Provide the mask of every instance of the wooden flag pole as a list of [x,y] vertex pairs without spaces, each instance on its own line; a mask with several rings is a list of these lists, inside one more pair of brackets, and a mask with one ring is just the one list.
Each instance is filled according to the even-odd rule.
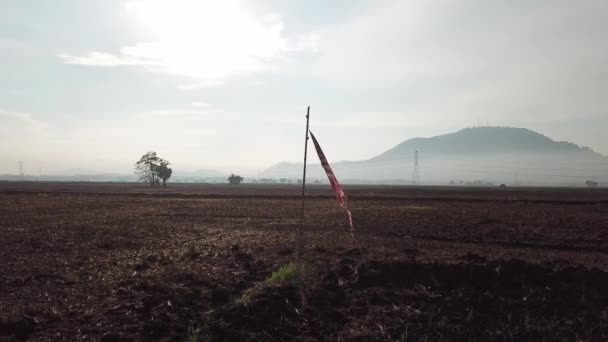
[[297,235],[296,252],[296,256],[299,263],[302,255],[303,247],[304,249],[303,242],[304,211],[305,191],[306,180],[307,158],[307,149],[309,137],[309,127],[310,105],[307,109],[306,122],[306,126],[305,143],[304,154],[303,175],[302,182],[301,205],[301,220],[299,229]]
[[307,158],[307,149],[309,137],[309,126],[310,106],[307,107],[306,124],[305,145],[304,154],[303,175],[302,182],[301,205],[301,217],[300,224],[299,228],[297,232],[296,243],[296,261],[298,269],[299,279],[299,284],[300,292],[304,306],[307,306],[307,301],[303,289],[302,279],[303,277],[303,262],[304,236],[304,215],[305,193],[306,178]]

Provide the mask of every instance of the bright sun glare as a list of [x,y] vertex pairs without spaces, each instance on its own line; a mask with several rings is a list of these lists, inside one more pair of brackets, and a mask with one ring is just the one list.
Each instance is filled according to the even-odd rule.
[[126,8],[127,12],[146,33],[146,39],[142,42],[122,48],[121,53],[126,57],[152,68],[178,75],[191,77],[204,82],[214,83],[234,75],[270,69],[270,59],[277,57],[287,48],[285,39],[281,35],[283,25],[278,14],[257,14],[247,5],[234,0],[212,1],[183,0],[177,1],[149,0],[135,0],[127,3]]

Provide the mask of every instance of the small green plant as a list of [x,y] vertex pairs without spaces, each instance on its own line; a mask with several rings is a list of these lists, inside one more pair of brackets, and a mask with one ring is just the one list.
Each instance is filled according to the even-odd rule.
[[277,271],[273,272],[269,278],[265,280],[266,285],[278,285],[287,283],[291,283],[296,281],[298,277],[298,268],[295,263],[291,262],[291,263],[281,266]]
[[299,276],[299,270],[297,264],[293,262],[282,266],[277,270],[272,273],[266,280],[262,282],[257,284],[251,288],[247,289],[236,301],[237,303],[241,303],[245,304],[250,302],[253,297],[257,294],[263,289],[273,286],[277,286],[287,284],[292,284],[296,282]]

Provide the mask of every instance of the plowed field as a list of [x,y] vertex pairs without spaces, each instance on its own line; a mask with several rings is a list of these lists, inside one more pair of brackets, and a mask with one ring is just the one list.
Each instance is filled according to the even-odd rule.
[[270,187],[186,186],[149,190],[143,187],[64,184],[0,184],[0,340],[65,341],[257,341],[604,341],[608,340],[608,195],[601,190],[499,189],[353,187],[349,190],[357,241],[350,241],[345,220],[326,187],[312,187],[305,204],[305,256],[308,272],[303,288],[308,302],[304,307],[296,285],[289,283],[262,287],[245,303],[241,299],[245,292],[294,259],[295,230],[299,225],[300,204],[297,186]]

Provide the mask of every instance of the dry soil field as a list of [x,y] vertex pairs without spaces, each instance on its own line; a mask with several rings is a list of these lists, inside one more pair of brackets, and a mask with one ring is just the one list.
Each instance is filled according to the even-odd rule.
[[[348,238],[345,218],[339,211],[327,187],[312,187],[306,202],[306,241],[307,279],[304,287],[309,303],[303,307],[296,287],[289,283],[259,286],[271,273],[294,259],[294,232],[299,223],[298,186],[172,186],[165,189],[153,189],[127,184],[0,183],[0,340],[73,341],[137,341],[141,340],[194,341],[519,341],[608,341],[608,190],[427,188],[347,186],[358,240],[355,245]],[[257,284],[257,290],[244,301],[242,295]]]

